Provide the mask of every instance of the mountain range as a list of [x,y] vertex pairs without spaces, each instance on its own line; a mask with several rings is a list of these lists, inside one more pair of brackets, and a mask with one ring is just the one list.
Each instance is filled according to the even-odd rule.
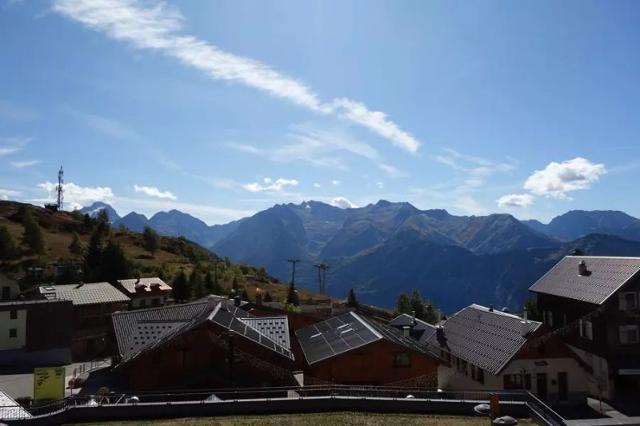
[[398,294],[416,288],[436,305],[447,312],[458,309],[472,302],[519,309],[527,297],[527,288],[563,256],[577,249],[592,255],[640,255],[640,220],[619,211],[571,211],[555,218],[547,224],[532,220],[520,221],[508,214],[493,214],[486,216],[455,216],[441,209],[421,210],[408,203],[382,201],[359,208],[343,209],[317,201],[276,205],[247,218],[222,225],[209,226],[197,218],[176,210],[157,213],[149,219],[137,213],[131,213],[121,218],[107,204],[93,205],[81,210],[92,215],[105,207],[113,223],[139,232],[146,224],[164,235],[182,236],[234,261],[266,267],[270,274],[284,280],[290,280],[291,269],[287,259],[296,258],[301,260],[297,267],[296,284],[309,288],[317,288],[317,273],[313,264],[323,261],[331,265],[327,277],[327,288],[331,295],[344,296],[351,287],[355,288],[361,302],[392,307]]

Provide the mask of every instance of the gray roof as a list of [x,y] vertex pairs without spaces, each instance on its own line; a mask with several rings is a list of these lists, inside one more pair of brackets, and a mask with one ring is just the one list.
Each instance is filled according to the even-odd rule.
[[173,289],[168,285],[161,279],[157,277],[152,277],[150,278],[136,278],[132,279],[118,280],[118,283],[128,292],[134,294],[137,292],[137,288],[146,292],[151,292],[151,285],[158,285],[160,290],[165,291],[169,291]]
[[310,365],[384,339],[422,353],[425,352],[414,339],[406,337],[400,332],[394,328],[373,320],[368,320],[353,312],[348,312],[296,331],[296,335],[300,344],[308,364]]
[[114,329],[120,355],[124,364],[151,350],[157,348],[176,337],[210,321],[288,358],[294,359],[290,349],[271,339],[266,335],[244,322],[247,319],[251,319],[252,315],[234,306],[232,301],[225,301],[221,302],[213,300],[209,302],[200,302],[124,312],[113,314]]
[[411,330],[410,335],[417,340],[421,344],[426,344],[429,339],[436,333],[436,327],[426,322],[407,314],[401,314],[393,318],[389,323],[389,325],[402,330],[405,327],[412,327]]
[[0,420],[19,420],[31,418],[31,414],[8,395],[1,390],[0,391]]
[[288,349],[291,349],[290,342],[288,320],[287,316],[275,316],[273,317],[252,317],[242,318],[243,322],[257,330],[275,342]]
[[[457,312],[443,323],[442,336],[436,333],[428,341],[428,345],[434,349],[443,349],[451,354],[487,371],[497,375],[512,359],[528,339],[522,335],[523,327],[523,319],[515,315],[498,311],[493,311],[486,307],[473,304]],[[526,335],[538,329],[542,323],[534,321],[530,321],[525,325]]]
[[[566,256],[533,285],[528,289],[534,292],[558,296],[595,304],[602,304],[632,278],[640,272],[640,257],[607,257],[585,256]],[[578,264],[584,260],[588,272],[581,276],[578,271]]]
[[123,293],[107,282],[101,282],[97,283],[90,283],[61,285],[41,286],[38,291],[46,298],[50,300],[58,299],[65,300],[71,300],[74,305],[82,305],[101,304],[121,302],[126,303],[130,301],[130,298],[123,294]]

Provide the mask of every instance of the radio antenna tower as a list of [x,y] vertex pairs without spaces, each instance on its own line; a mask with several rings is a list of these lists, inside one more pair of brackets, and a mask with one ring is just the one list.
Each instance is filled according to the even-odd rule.
[[64,186],[63,167],[61,166],[58,173],[58,183],[56,187],[57,199],[57,207],[58,211],[63,209],[64,191]]

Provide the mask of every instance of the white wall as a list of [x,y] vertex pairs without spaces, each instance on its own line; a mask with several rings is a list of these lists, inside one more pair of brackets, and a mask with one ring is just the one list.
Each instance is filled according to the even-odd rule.
[[568,345],[570,349],[574,351],[581,359],[593,369],[593,374],[587,376],[588,395],[598,398],[603,398],[609,400],[614,398],[613,390],[614,388],[612,381],[609,374],[609,366],[607,360],[603,358],[570,345]]
[[[27,311],[24,309],[17,309],[17,319],[10,320],[10,311],[0,311],[0,350],[5,350],[18,349],[24,347],[26,344],[26,325]],[[9,337],[10,333],[9,330],[15,328],[17,331],[17,337],[13,338]]]

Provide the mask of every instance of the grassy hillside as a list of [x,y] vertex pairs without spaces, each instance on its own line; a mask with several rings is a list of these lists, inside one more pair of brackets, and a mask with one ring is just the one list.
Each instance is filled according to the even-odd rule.
[[[38,283],[55,281],[55,264],[75,262],[78,268],[82,268],[84,259],[82,254],[73,254],[69,247],[75,232],[86,249],[97,222],[77,212],[54,212],[32,205],[6,201],[0,201],[0,226],[6,227],[18,246],[18,253],[15,259],[0,262],[0,274],[6,278],[20,282],[23,290],[33,284],[32,274],[27,273],[29,267],[43,267]],[[169,284],[181,269],[189,276],[195,268],[202,280],[208,271],[214,277],[217,264],[218,282],[225,292],[229,292],[235,278],[241,291],[246,290],[253,301],[258,288],[268,291],[275,301],[286,299],[286,286],[270,278],[265,270],[248,265],[234,264],[183,238],[159,237],[159,248],[152,256],[144,247],[142,234],[129,231],[123,228],[111,229],[109,237],[120,245],[130,266],[131,276],[160,276]],[[30,211],[41,230],[45,246],[44,252],[39,255],[33,254],[22,241],[24,230],[22,220],[25,210]],[[301,289],[300,294],[301,299],[318,299],[323,297]]]

